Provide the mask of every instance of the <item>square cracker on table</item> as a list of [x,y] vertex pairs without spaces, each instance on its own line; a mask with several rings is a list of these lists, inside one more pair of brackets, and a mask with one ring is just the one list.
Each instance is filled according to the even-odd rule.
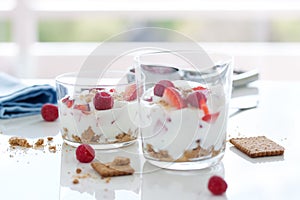
[[131,175],[134,173],[134,169],[130,166],[130,162],[129,158],[120,157],[116,157],[113,162],[107,163],[105,163],[105,164],[98,161],[92,162],[91,165],[94,170],[99,174],[100,174],[102,178],[108,177],[119,176],[127,175]]
[[283,155],[285,148],[281,146],[273,141],[264,136],[257,136],[255,137],[237,138],[233,138],[229,140],[235,147],[252,158],[258,157],[271,156]]

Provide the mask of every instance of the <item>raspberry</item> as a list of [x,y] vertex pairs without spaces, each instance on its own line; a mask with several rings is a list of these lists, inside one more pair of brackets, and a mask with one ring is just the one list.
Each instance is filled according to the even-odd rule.
[[223,178],[219,176],[212,176],[209,180],[208,185],[208,189],[215,195],[221,195],[226,192],[227,188],[227,184]]
[[111,95],[109,93],[105,92],[101,91],[103,92],[100,92],[96,93],[96,94],[93,100],[94,105],[96,110],[107,110],[112,108],[114,103],[113,99]]
[[92,161],[95,157],[95,150],[88,144],[82,144],[78,146],[76,150],[76,157],[79,162],[84,163],[88,163]]
[[170,87],[175,87],[174,85],[171,81],[167,80],[162,80],[158,82],[154,87],[154,95],[161,97],[162,97],[164,92],[165,88]]
[[52,122],[50,121],[55,121],[58,117],[58,107],[56,105],[52,104],[44,104],[41,109],[41,114],[44,120],[47,121]]

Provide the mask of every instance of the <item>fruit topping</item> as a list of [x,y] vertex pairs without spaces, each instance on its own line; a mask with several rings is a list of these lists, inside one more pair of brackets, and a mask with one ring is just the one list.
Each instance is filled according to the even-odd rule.
[[79,162],[84,163],[88,163],[92,161],[95,157],[95,150],[88,144],[82,144],[78,146],[76,150],[76,157]]
[[191,89],[195,91],[200,90],[206,90],[206,88],[201,86],[198,86],[193,88]]
[[202,99],[199,101],[200,107],[200,109],[202,109],[205,115],[209,115],[209,112],[208,107],[204,99]]
[[132,85],[128,85],[125,89],[124,95],[124,99],[127,101],[132,101],[136,99],[137,97],[136,84],[130,84]]
[[90,111],[90,107],[89,104],[76,104],[75,106],[74,104],[74,109],[76,109],[80,110],[84,113],[88,113]]
[[145,96],[144,101],[151,102],[153,101],[153,97],[152,96],[150,97],[146,97]]
[[52,104],[44,104],[41,109],[41,114],[44,120],[47,121],[55,121],[58,117],[58,107],[56,105]]
[[201,110],[201,105],[204,103],[206,103],[207,99],[204,93],[200,91],[195,91],[191,93],[190,93],[187,98],[187,103],[191,105],[193,107],[200,108]]
[[116,90],[113,88],[112,87],[109,91],[109,92],[114,93]]
[[167,80],[162,80],[158,82],[154,87],[154,95],[161,97],[162,97],[164,92],[165,88],[170,87],[175,87],[174,85],[171,81]]
[[62,98],[62,103],[65,103],[68,108],[71,108],[73,106],[74,102],[74,100],[70,99],[69,95],[68,97],[67,97],[63,99]]
[[183,108],[187,106],[185,101],[180,94],[178,90],[172,87],[169,87],[165,88],[162,98],[163,100],[171,106],[176,107],[178,109],[179,109]]
[[96,94],[93,100],[94,105],[96,110],[104,110],[111,109],[113,106],[114,102],[112,97],[109,93],[102,91],[97,93]]
[[202,120],[208,123],[214,123],[217,119],[219,115],[219,112],[216,113],[208,114],[207,114],[202,117]]
[[208,189],[215,195],[221,195],[226,192],[227,188],[227,184],[223,178],[219,176],[212,176],[209,180],[208,185]]

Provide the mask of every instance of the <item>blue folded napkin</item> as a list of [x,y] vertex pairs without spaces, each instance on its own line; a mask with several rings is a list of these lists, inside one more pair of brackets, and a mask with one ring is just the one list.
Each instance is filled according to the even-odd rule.
[[23,83],[19,80],[11,76],[4,73],[0,73],[0,119],[7,119],[26,116],[32,115],[40,113],[41,107],[46,103],[51,103],[55,104],[57,101],[55,88],[47,84],[43,85],[35,85],[29,86]]

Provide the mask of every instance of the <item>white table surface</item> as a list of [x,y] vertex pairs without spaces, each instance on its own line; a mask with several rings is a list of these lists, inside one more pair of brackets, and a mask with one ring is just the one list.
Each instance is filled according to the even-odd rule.
[[[40,115],[10,120],[0,120],[0,199],[25,199],[36,200],[45,199],[49,200],[62,199],[116,199],[120,200],[151,199],[157,200],[162,199],[228,199],[232,200],[259,199],[299,199],[300,165],[300,126],[298,114],[300,113],[300,82],[274,82],[263,81],[258,82],[259,90],[259,104],[258,108],[243,112],[229,119],[228,138],[239,136],[250,136],[265,135],[286,148],[284,156],[251,159],[238,151],[228,142],[225,156],[220,164],[209,169],[184,172],[158,169],[145,162],[139,151],[139,143],[118,150],[102,151],[97,151],[96,158],[105,161],[111,161],[115,155],[122,155],[130,157],[136,172],[133,176],[115,177],[108,183],[94,172],[88,164],[78,163],[74,156],[74,148],[63,144],[58,128],[58,122],[44,122]],[[55,153],[48,152],[48,144],[42,149],[13,149],[9,147],[8,139],[13,136],[21,136],[27,138],[31,143],[39,138],[45,138],[52,135],[54,139],[51,145],[56,145],[58,149]],[[207,180],[214,174],[223,175],[228,184],[228,189],[226,194],[218,197],[211,195],[207,188]],[[87,178],[79,178],[79,184],[73,185],[72,181],[75,176],[82,176],[89,174]],[[74,170],[81,167],[82,171],[79,175]]]

